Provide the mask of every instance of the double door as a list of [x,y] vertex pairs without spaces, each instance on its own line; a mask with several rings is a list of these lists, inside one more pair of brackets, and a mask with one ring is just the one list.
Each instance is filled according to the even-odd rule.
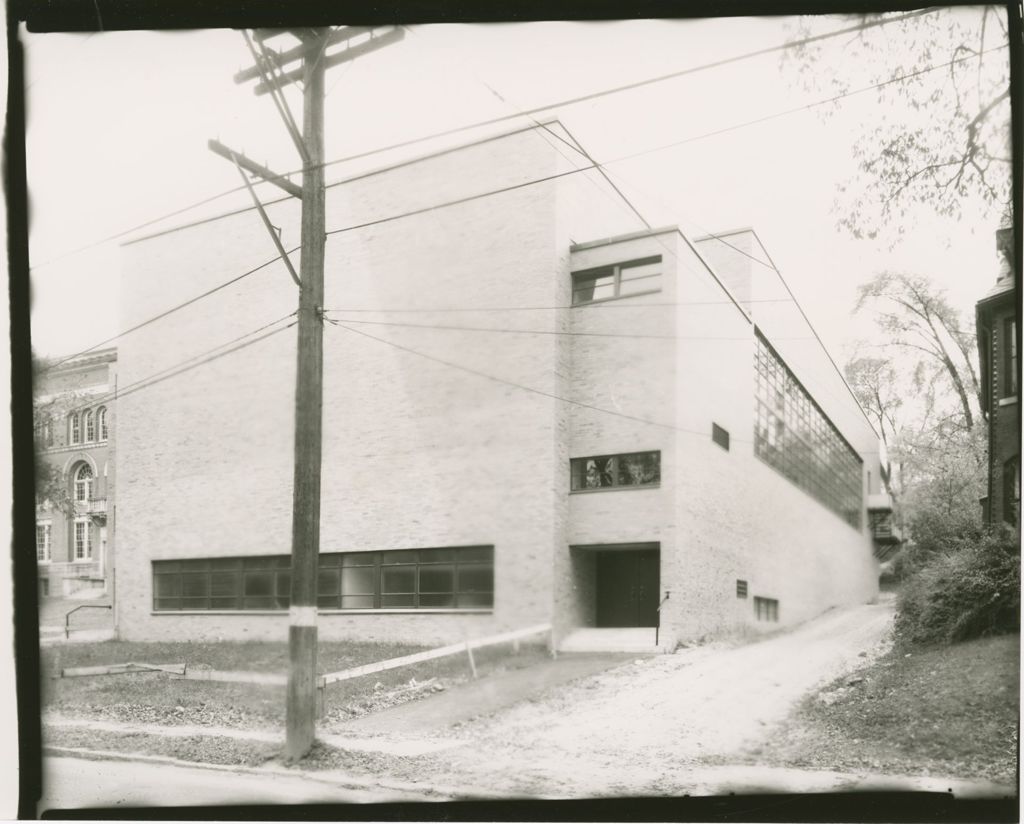
[[660,549],[637,549],[633,550],[605,550],[596,552],[596,626],[609,628],[616,627],[653,627],[657,625],[657,608],[659,603]]

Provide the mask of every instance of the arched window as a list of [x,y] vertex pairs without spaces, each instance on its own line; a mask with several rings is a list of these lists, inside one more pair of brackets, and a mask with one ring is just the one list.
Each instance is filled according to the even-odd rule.
[[88,502],[91,497],[93,478],[93,473],[91,467],[83,462],[75,472],[74,481],[74,498],[75,502],[82,503]]
[[107,411],[105,407],[101,407],[96,414],[99,441],[104,441],[108,440]]
[[84,439],[86,443],[93,442],[95,439],[95,430],[94,419],[92,411],[87,411],[83,413],[83,419]]
[[71,413],[68,418],[69,434],[69,442],[72,444],[77,444],[81,442],[80,420],[77,414]]

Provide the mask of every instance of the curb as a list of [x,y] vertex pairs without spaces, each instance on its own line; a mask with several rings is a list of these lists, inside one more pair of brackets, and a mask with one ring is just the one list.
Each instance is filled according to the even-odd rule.
[[314,771],[272,766],[252,767],[241,765],[226,765],[139,753],[129,753],[52,745],[44,745],[42,751],[44,755],[84,758],[90,760],[101,760],[151,763],[261,776],[277,776],[307,780],[343,789],[371,791],[376,790],[385,790],[417,796],[414,800],[428,802],[448,802],[456,800],[480,800],[503,799],[508,797],[493,792],[471,789],[459,789],[438,785],[426,787],[409,782],[364,779],[334,770]]

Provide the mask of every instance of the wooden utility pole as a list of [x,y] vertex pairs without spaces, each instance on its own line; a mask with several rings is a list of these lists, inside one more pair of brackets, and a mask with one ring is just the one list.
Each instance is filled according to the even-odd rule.
[[[286,759],[296,760],[304,756],[314,741],[316,712],[317,650],[318,640],[316,605],[320,523],[322,427],[324,252],[325,240],[325,196],[323,162],[324,130],[324,66],[321,47],[313,47],[304,52],[303,135],[308,158],[304,166],[302,185],[301,252],[295,414],[292,555],[286,733]],[[326,34],[321,32],[316,45]]]
[[[317,711],[317,583],[320,525],[322,439],[324,251],[326,237],[324,167],[324,81],[326,68],[402,39],[403,29],[389,29],[383,33],[371,28],[342,27],[337,29],[261,30],[254,32],[255,45],[246,33],[244,37],[256,65],[237,74],[235,81],[259,80],[255,93],[269,93],[303,161],[301,189],[263,166],[224,146],[218,141],[210,141],[211,150],[234,161],[244,179],[243,168],[301,199],[301,255],[298,279],[299,292],[294,451],[292,553],[285,757],[291,762],[303,758],[314,742]],[[303,85],[303,121],[300,135],[280,87],[300,80]],[[249,188],[261,216],[293,279],[295,272],[256,194]],[[282,52],[269,48],[266,41],[286,33],[294,34],[301,44]],[[347,48],[328,56],[326,50],[339,43]],[[302,60],[299,68],[287,68],[294,60]]]

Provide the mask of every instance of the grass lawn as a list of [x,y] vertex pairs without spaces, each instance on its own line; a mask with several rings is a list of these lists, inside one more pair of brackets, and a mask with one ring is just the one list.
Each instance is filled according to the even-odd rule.
[[849,770],[863,769],[894,774],[938,775],[1015,783],[1019,708],[1019,634],[975,640],[950,646],[911,652],[895,649],[853,675],[839,679],[806,699],[772,742],[755,754],[757,762],[824,769]]
[[[287,672],[288,650],[286,643],[164,643],[105,642],[48,647],[41,651],[42,710],[66,716],[124,722],[235,727],[253,729],[278,729],[284,722],[284,687],[253,684],[188,681],[161,673],[55,678],[50,676],[62,668],[131,662],[157,664],[187,663],[190,668],[279,673]],[[363,714],[416,699],[471,678],[467,655],[454,655],[329,685],[326,698],[327,711],[322,724],[327,728]],[[318,656],[319,672],[326,673],[413,653],[425,648],[408,644],[346,643],[320,643]],[[505,670],[525,667],[547,656],[540,647],[526,646],[515,656],[508,645],[474,651],[480,677]]]

